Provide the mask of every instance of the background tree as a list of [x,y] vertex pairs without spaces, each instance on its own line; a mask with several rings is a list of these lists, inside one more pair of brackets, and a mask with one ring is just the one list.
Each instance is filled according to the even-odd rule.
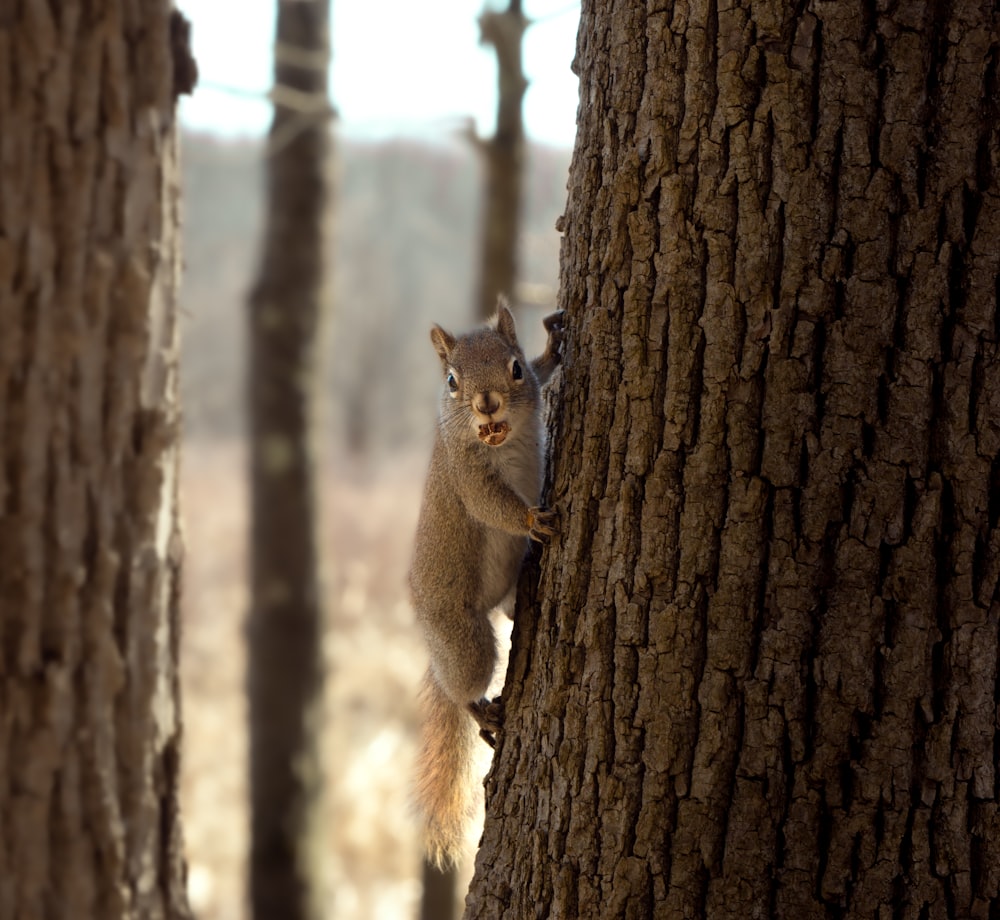
[[997,689],[1000,552],[1000,253],[999,20],[995,5],[971,0],[919,4],[760,2],[741,5],[584,2],[577,58],[582,105],[565,218],[561,297],[569,312],[570,346],[551,432],[554,455],[552,503],[562,510],[563,533],[542,559],[541,580],[517,622],[506,694],[507,722],[487,788],[488,816],[467,911],[470,917],[821,917],[987,917],[1000,897]]
[[250,890],[253,915],[260,919],[322,917],[325,907],[314,838],[319,829],[319,806],[322,783],[319,749],[323,679],[322,609],[317,556],[316,496],[312,429],[319,331],[328,278],[329,216],[330,103],[328,97],[329,1],[278,2],[275,49],[274,113],[267,164],[267,217],[258,278],[250,297],[249,406],[252,504],[251,573],[248,663],[250,718],[251,827]]
[[180,268],[175,96],[191,90],[195,76],[185,22],[165,1],[129,7],[97,0],[87,6],[68,0],[55,10],[46,4],[6,4],[0,31],[0,597],[0,917],[181,918],[189,916],[177,802],[180,736],[177,662],[180,541],[177,523],[177,289]]
[[530,22],[522,13],[521,0],[510,0],[507,9],[501,12],[485,9],[480,18],[481,41],[494,47],[497,57],[498,79],[498,103],[495,131],[492,139],[479,145],[485,165],[482,219],[478,316],[484,320],[496,311],[497,295],[502,292],[513,299],[518,278],[517,263],[525,148],[522,103],[528,84],[523,72],[522,59],[523,36]]

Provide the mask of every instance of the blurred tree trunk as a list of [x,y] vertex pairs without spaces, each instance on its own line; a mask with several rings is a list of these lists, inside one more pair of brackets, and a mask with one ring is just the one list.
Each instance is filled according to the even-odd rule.
[[441,870],[428,860],[424,858],[422,869],[422,893],[419,916],[419,920],[451,920],[459,915],[458,867],[453,865]]
[[0,789],[0,918],[188,918],[178,798],[181,729],[177,663],[181,542],[178,525],[177,295],[180,259],[176,94],[192,89],[194,77],[185,21],[165,2],[134,5],[66,0],[56,12],[47,4],[8,3],[0,17]]
[[328,95],[329,37],[329,0],[278,0],[275,51],[274,113],[267,165],[267,216],[258,278],[250,297],[249,415],[252,488],[251,601],[248,636],[248,685],[250,712],[251,837],[250,890],[252,913],[259,920],[313,918],[326,914],[320,872],[322,855],[316,845],[322,788],[319,748],[324,670],[322,660],[322,603],[318,572],[313,420],[321,314],[328,295],[331,117]]
[[514,297],[517,278],[517,250],[521,209],[522,180],[525,143],[522,112],[522,104],[527,85],[522,66],[522,45],[524,33],[529,23],[522,13],[520,0],[510,0],[508,9],[502,12],[486,10],[480,16],[481,41],[495,47],[498,64],[498,107],[494,138],[480,146],[485,162],[485,189],[481,225],[481,256],[478,315],[485,320],[496,311],[497,296],[501,293]]
[[469,917],[953,918],[995,916],[1000,897],[1000,779],[997,772],[1000,537],[1000,143],[998,139],[1000,39],[996,6],[974,0],[909,5],[752,2],[745,5],[602,3],[584,2],[577,60],[581,105],[560,273],[571,338],[552,431],[555,506],[562,510],[562,534],[542,559],[540,580],[517,624],[506,688],[506,725],[488,782],[484,840],[467,904]]

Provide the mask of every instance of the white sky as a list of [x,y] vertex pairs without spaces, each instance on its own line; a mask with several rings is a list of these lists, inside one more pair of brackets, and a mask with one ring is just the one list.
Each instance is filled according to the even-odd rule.
[[[333,66],[331,90],[342,130],[353,135],[380,136],[402,133],[434,137],[455,129],[463,119],[474,116],[481,137],[492,133],[496,100],[496,63],[492,49],[480,46],[477,20],[484,0],[332,0]],[[178,5],[192,22],[192,39],[200,76],[194,97],[182,97],[181,118],[188,127],[230,135],[259,135],[268,129],[271,106],[261,98],[270,88],[275,0],[179,0]],[[577,108],[577,79],[569,68],[574,54],[580,2],[572,0],[523,0],[524,13],[535,22],[525,36],[524,65],[530,83],[524,105],[526,131],[533,140],[566,147],[572,146]],[[493,5],[506,8],[506,0],[493,0]]]

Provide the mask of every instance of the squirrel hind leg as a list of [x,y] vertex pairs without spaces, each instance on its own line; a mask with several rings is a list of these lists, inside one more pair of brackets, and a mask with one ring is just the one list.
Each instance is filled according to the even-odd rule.
[[449,611],[448,615],[425,619],[423,625],[434,676],[443,693],[459,706],[478,702],[486,693],[494,675],[499,657],[497,637],[487,614],[465,609]]
[[468,710],[479,727],[479,735],[490,747],[496,749],[496,735],[503,727],[504,710],[502,698],[498,696],[491,701],[485,698],[467,705]]

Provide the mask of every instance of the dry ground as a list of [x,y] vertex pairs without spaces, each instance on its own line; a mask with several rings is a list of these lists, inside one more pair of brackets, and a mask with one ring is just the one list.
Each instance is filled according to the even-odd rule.
[[[408,456],[373,471],[327,469],[322,478],[323,541],[329,620],[324,647],[330,673],[325,751],[328,795],[328,882],[333,893],[330,920],[397,920],[416,916],[419,894],[419,857],[415,828],[407,802],[415,732],[415,692],[427,661],[406,599],[405,580],[426,457]],[[247,502],[243,452],[239,444],[194,443],[186,446],[181,490],[186,542],[182,648],[182,688],[186,728],[182,796],[192,905],[200,920],[243,920],[247,839],[243,618],[247,604],[245,561]]]

